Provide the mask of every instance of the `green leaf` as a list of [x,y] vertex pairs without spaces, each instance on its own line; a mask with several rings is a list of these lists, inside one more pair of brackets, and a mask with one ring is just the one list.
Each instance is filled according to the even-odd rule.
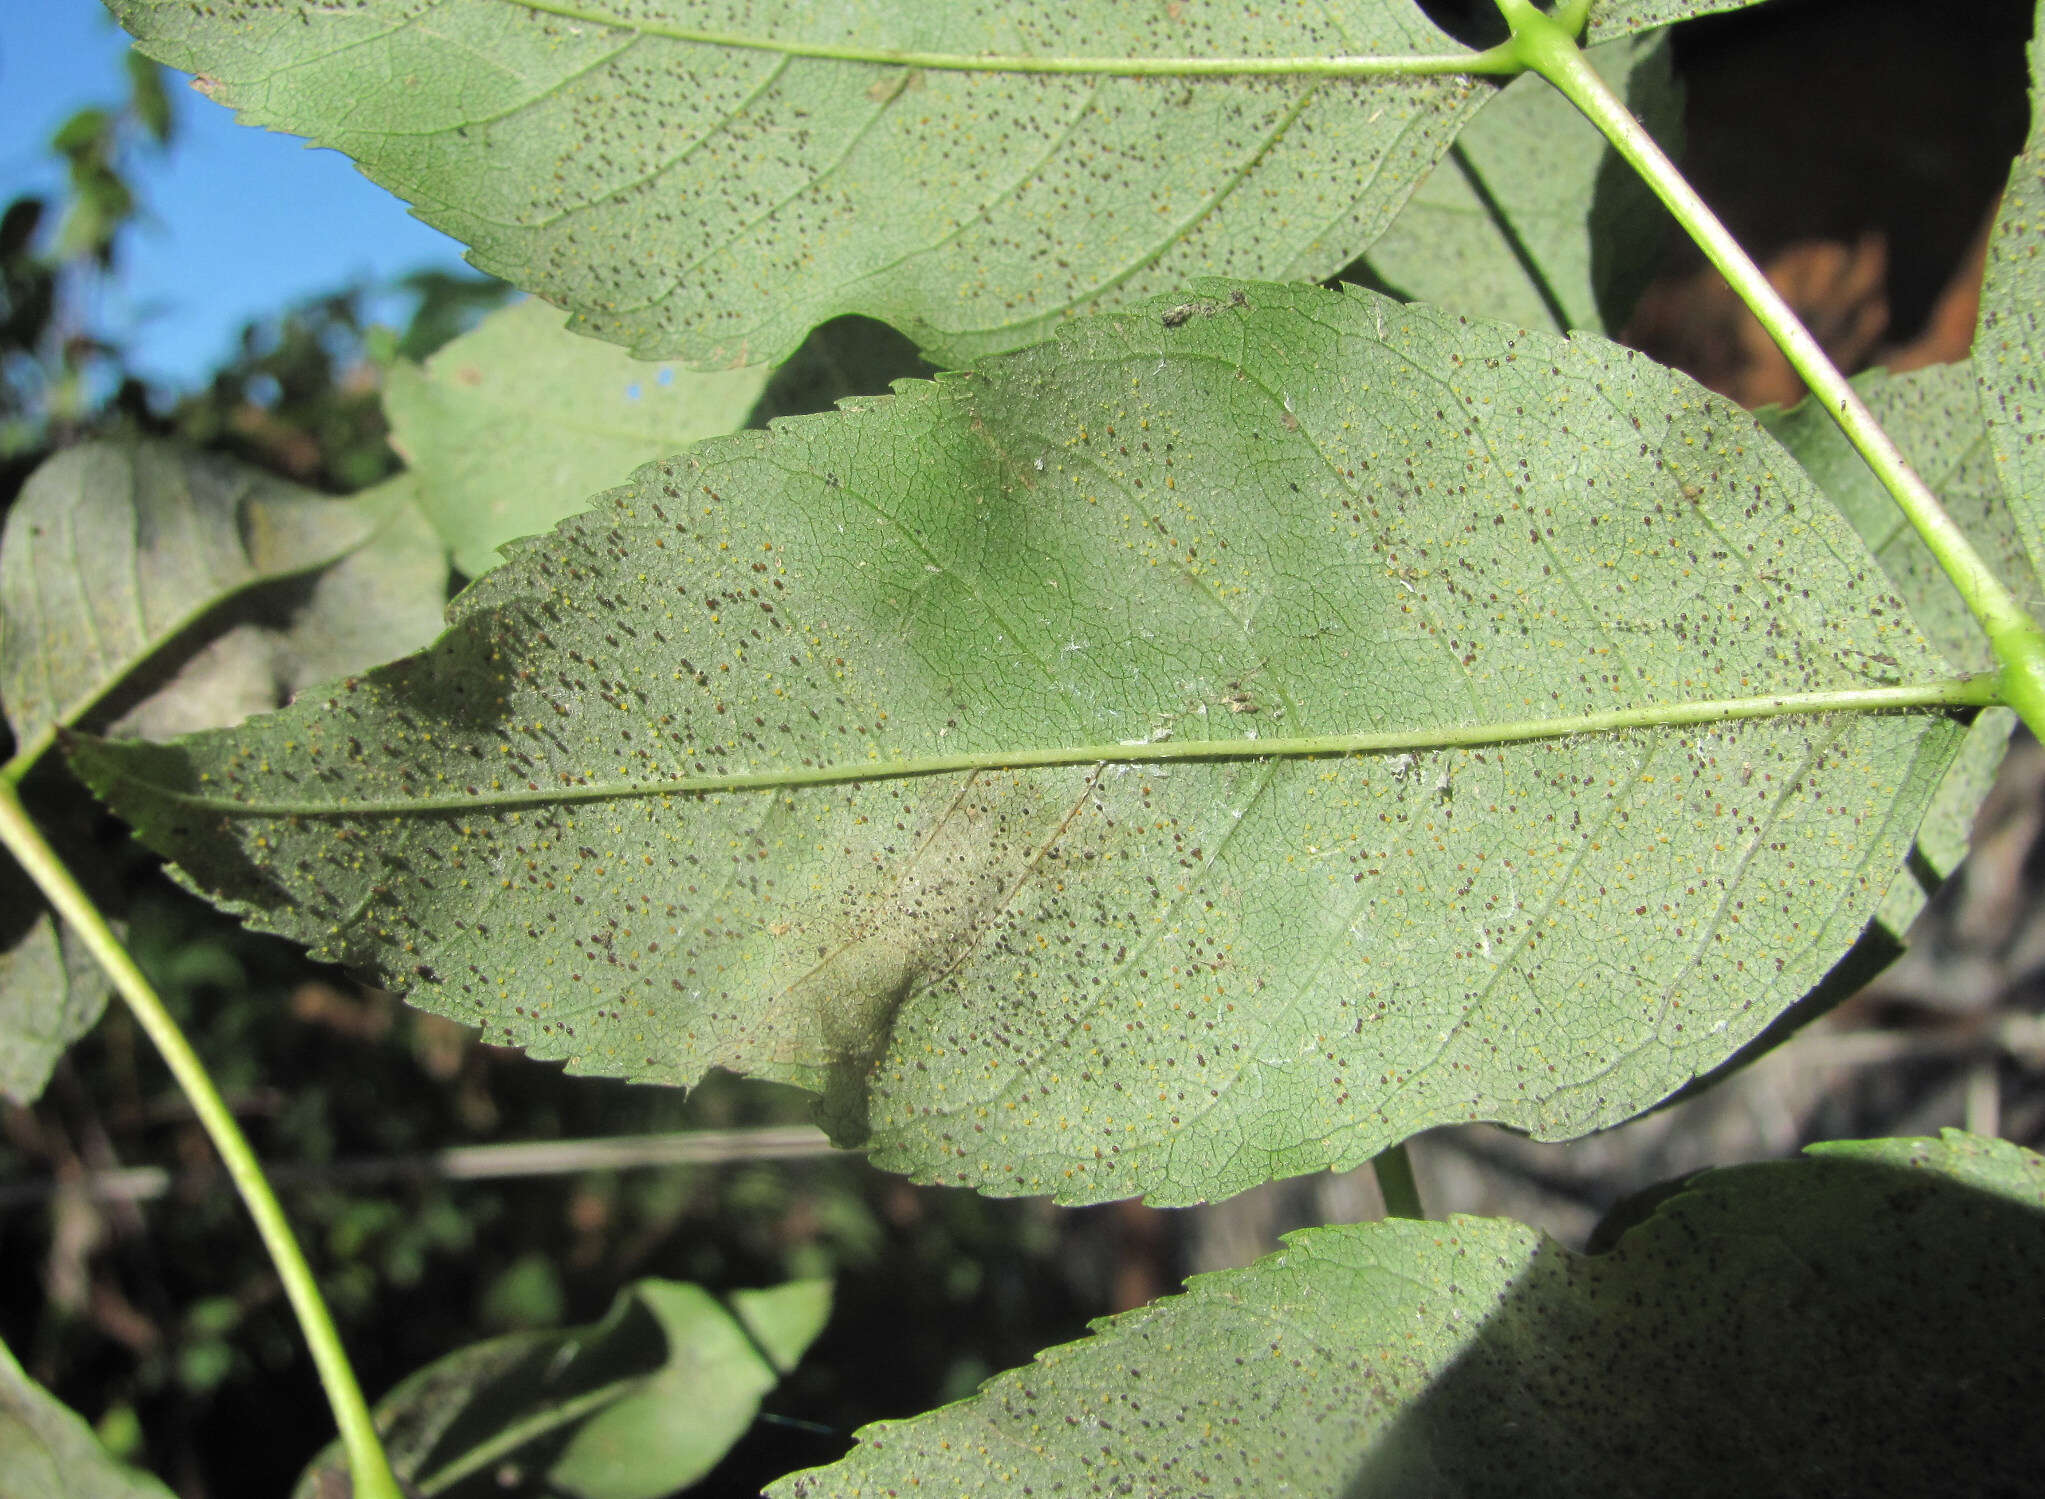
[[[246,119],[342,150],[433,224],[469,244],[474,264],[577,312],[582,327],[648,358],[679,357],[700,368],[779,362],[813,326],[843,312],[865,313],[908,331],[939,363],[960,364],[1043,337],[1070,312],[1152,296],[1203,272],[1318,280],[1347,264],[1376,237],[1488,88],[1462,76],[1153,78],[968,71],[816,56],[817,50],[1102,58],[1401,56],[1458,51],[1409,0],[1356,0],[1337,16],[1299,9],[894,0],[877,6],[768,13],[732,0],[579,5],[571,15],[494,0],[379,0],[339,9],[274,0],[219,9],[170,0],[115,0],[114,11],[151,57],[202,76],[202,88]],[[683,38],[713,35],[749,38],[733,46]]]
[[[284,674],[286,685],[310,672],[369,665],[413,646],[433,629],[440,598],[417,591],[429,568],[404,563],[401,544],[417,546],[420,534],[388,506],[332,500],[224,459],[181,451],[168,445],[95,443],[60,452],[31,475],[0,533],[0,692],[23,764],[35,757],[59,724],[76,722],[147,667],[158,668],[168,647],[186,648],[235,622],[217,611],[261,585],[324,569],[381,534],[390,545],[369,562],[367,576],[408,565],[403,596],[377,598],[379,609],[401,608],[396,620],[362,612],[348,638],[370,653],[352,656],[345,641],[321,645],[320,638],[351,609],[341,599],[286,647],[283,659],[254,662],[232,686],[243,712],[281,702],[276,682],[255,673]],[[159,697],[161,713],[189,728],[231,722],[238,705],[220,702],[221,675]],[[365,577],[351,572],[347,592],[360,587]]]
[[0,1344],[0,1499],[171,1499],[170,1491],[151,1477],[114,1459],[101,1445],[86,1422],[28,1377],[8,1349]]
[[208,728],[231,728],[251,715],[279,707],[305,689],[390,660],[429,643],[442,627],[448,582],[447,554],[416,502],[413,477],[401,474],[342,503],[356,508],[374,527],[366,540],[293,591],[233,622],[223,613],[216,621],[226,627],[184,661],[174,677],[116,720],[107,732],[113,737],[163,738]]
[[2010,737],[2018,723],[2015,713],[2005,707],[1986,710],[1976,719],[1928,807],[1917,831],[1916,858],[1898,871],[1876,917],[1892,933],[1901,939],[1944,881],[1949,879],[1969,852],[1974,821],[2000,771]]
[[78,111],[66,119],[51,138],[51,149],[75,161],[81,158],[101,158],[111,153],[115,121],[110,111],[99,107],[89,107]]
[[1394,1221],[1304,1231],[1255,1267],[1194,1278],[1185,1294],[1098,1324],[1096,1334],[992,1380],[976,1397],[917,1419],[869,1426],[846,1461],[775,1484],[776,1499],[935,1492],[961,1496],[1110,1492],[1154,1495],[1275,1494],[1333,1499],[1688,1494],[1986,1495],[2029,1491],[2045,1458],[2045,1427],[2036,1418],[2045,1357],[2031,1333],[2045,1313],[2045,1159],[2001,1142],[1950,1132],[1945,1138],[1818,1146],[1802,1160],[1706,1172],[1601,1255],[1577,1255],[1519,1224],[1496,1220]]
[[[73,935],[46,912],[35,914],[24,934],[0,954],[0,1053],[0,1095],[23,1108],[38,1099],[54,1067],[66,1050],[91,1029],[103,1012],[110,990],[100,968]],[[19,904],[14,909],[33,909],[34,894],[13,888],[24,884],[11,869],[0,875],[0,883]]]
[[1214,282],[1132,312],[1074,323],[1055,343],[836,412],[708,442],[636,478],[462,594],[434,650],[238,731],[159,746],[75,743],[78,771],[211,899],[442,1011],[579,1070],[687,1084],[715,1065],[824,1091],[826,1123],[891,1168],[998,1192],[1196,1201],[1289,1173],[1353,1164],[1428,1125],[1486,1117],[1561,1138],[1625,1119],[1728,1056],[1818,981],[1871,917],[1964,730],[1939,712],[1685,720],[1681,703],[1870,688],[1867,661],[1916,684],[1942,673],[1859,540],[1750,416],[1630,351],[1403,307],[1370,293]]
[[1594,44],[1706,15],[1728,12],[1758,4],[1762,0],[1593,0],[1585,40]]
[[[1652,193],[1560,92],[1534,74],[1515,79],[1478,113],[1368,253],[1369,279],[1404,298],[1552,331],[1606,331],[1623,324],[1660,248],[1666,216]],[[1666,37],[1621,40],[1592,50],[1588,60],[1665,146],[1681,132],[1681,92],[1671,68]]]
[[2032,108],[2031,132],[2014,164],[1991,231],[1974,350],[1983,413],[2020,534],[2033,562],[2045,567],[2045,253],[2045,101],[2045,8],[2041,3],[2029,50]]
[[[1972,368],[1962,362],[1893,376],[1877,370],[1853,382],[1884,428],[1903,449],[2000,578],[2026,608],[2036,613],[2045,599],[2001,487]],[[1808,399],[1788,411],[1763,411],[1759,419],[1796,458],[1867,543],[1919,627],[1955,667],[1975,672],[1996,669],[1994,654],[1939,563],[1829,415]],[[1901,936],[1934,891],[1966,854],[1974,817],[1992,784],[2015,720],[2007,710],[1992,710],[1979,717],[1918,831],[1919,868],[1900,870],[1879,914],[1883,924]]]
[[697,374],[639,363],[611,346],[565,331],[560,313],[543,302],[530,301],[499,310],[420,367],[402,362],[389,370],[384,397],[395,447],[405,456],[419,487],[420,502],[464,571],[476,577],[498,564],[502,543],[546,530],[646,462],[741,426],[767,383],[764,366]]
[[[1877,370],[1854,380],[1856,389],[2002,581],[2028,610],[2039,611],[2045,597],[2000,480],[1973,368],[1966,361],[1893,376]],[[1990,671],[1998,666],[1990,645],[1936,559],[1830,415],[1808,399],[1787,411],[1758,412],[1763,425],[1792,453],[1868,544],[1920,629],[1956,669]]]
[[[732,1295],[725,1305],[695,1285],[648,1279],[625,1289],[600,1324],[556,1332],[514,1334],[461,1349],[409,1377],[378,1405],[375,1414],[397,1475],[424,1498],[501,1491],[500,1473],[508,1469],[536,1477],[545,1492],[583,1499],[656,1499],[693,1483],[709,1471],[752,1424],[760,1400],[794,1366],[829,1316],[830,1284],[806,1280]],[[295,1492],[311,1499],[347,1469],[337,1444],[306,1470]]]
[[130,87],[130,109],[156,145],[167,145],[171,140],[174,124],[174,115],[162,71],[157,65],[139,53],[131,51],[125,54]]
[[[440,627],[448,564],[401,478],[351,501],[332,501],[238,465],[160,445],[92,444],[58,454],[30,476],[0,535],[0,689],[19,748],[11,768],[24,769],[49,745],[56,724],[97,712],[114,736],[162,736],[236,724],[249,715],[278,707],[306,686],[381,662],[427,643]],[[58,1057],[99,1019],[110,991],[96,965],[71,935],[46,916],[28,916],[41,902],[8,862],[0,886],[25,920],[0,958],[0,1093],[21,1104],[38,1096]]]

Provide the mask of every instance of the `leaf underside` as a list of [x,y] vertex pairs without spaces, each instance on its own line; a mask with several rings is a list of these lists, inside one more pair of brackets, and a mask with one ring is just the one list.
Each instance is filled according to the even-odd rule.
[[[1963,362],[1893,376],[1876,370],[1854,380],[1858,391],[2014,596],[2035,615],[2045,599],[2003,491],[1971,364]],[[1956,670],[1995,670],[1994,653],[1936,558],[1827,413],[1813,400],[1785,412],[1760,412],[1764,426],[1790,451],[1866,542],[1918,626]],[[1981,713],[1919,828],[1916,866],[1900,871],[1880,914],[1881,923],[1901,937],[1938,883],[1951,875],[1967,852],[1973,820],[1998,771],[2016,717],[2007,708]]]
[[1754,1494],[2012,1494],[2030,1491],[2045,1457],[2045,1428],[2035,1419],[2045,1368],[2034,1330],[2045,1311],[2045,1160],[2011,1145],[1952,1132],[1944,1138],[1819,1146],[1803,1160],[1707,1172],[1602,1255],[1578,1256],[1516,1223],[1463,1217],[1306,1230],[1254,1267],[1194,1278],[1185,1294],[1098,1324],[1096,1334],[989,1382],[976,1397],[919,1418],[867,1427],[844,1462],[777,1482],[774,1499],[833,1499],[916,1492],[977,1496],[1137,1493],[1164,1499],[1242,1493],[1342,1499],[1480,1499],[1484,1496]]
[[[110,990],[102,972],[80,941],[45,910],[35,915],[24,932],[0,953],[0,1097],[26,1108],[40,1096],[58,1060],[71,1045],[90,1030],[104,1010]],[[27,882],[8,879],[2,887],[33,911],[33,896],[17,887]]]
[[678,451],[700,438],[741,427],[765,386],[768,370],[759,367],[694,374],[634,361],[618,349],[565,331],[559,310],[530,300],[495,312],[420,367],[400,362],[388,372],[384,397],[394,445],[405,457],[423,508],[465,572],[476,577],[497,565],[502,543],[546,530],[646,462]]
[[[1650,191],[1567,99],[1535,74],[1516,78],[1467,123],[1453,145],[1370,249],[1359,279],[1402,298],[1550,331],[1612,332],[1624,323],[1660,252],[1667,215]],[[1680,133],[1682,103],[1666,36],[1618,41],[1592,50],[1587,58],[1646,127],[1670,150]]]
[[1456,76],[1361,80],[1112,78],[909,69],[678,40],[674,28],[765,37],[784,44],[1061,57],[1305,56],[1456,51],[1409,0],[1359,0],[1336,18],[1299,10],[960,1],[782,12],[734,0],[585,5],[584,15],[618,15],[616,27],[566,19],[502,0],[379,0],[338,9],[282,0],[198,8],[173,0],[118,0],[113,9],[151,57],[202,76],[205,90],[245,118],[346,152],[429,222],[469,244],[474,264],[579,313],[582,327],[648,358],[678,357],[700,368],[778,362],[816,325],[842,312],[867,313],[908,331],[939,363],[958,364],[1037,340],[1068,313],[1144,298],[1206,273],[1322,279],[1346,264],[1376,236],[1490,87]]
[[[847,311],[879,317],[909,332],[938,363],[959,364],[1040,340],[1062,316],[1139,301],[1200,274],[1323,279],[1367,249],[1490,87],[1460,75],[1351,79],[1296,76],[1187,78],[960,71],[809,55],[818,49],[1057,58],[1301,58],[1448,55],[1458,50],[1410,0],[1356,0],[1335,17],[1284,8],[902,1],[848,10],[757,7],[748,0],[591,1],[562,16],[511,0],[372,0],[345,8],[266,0],[200,7],[177,0],[110,0],[147,55],[188,72],[245,119],[343,150],[429,222],[469,244],[475,265],[577,312],[584,328],[648,358],[678,357],[700,368],[779,362],[811,327]],[[1738,0],[1618,0],[1594,7],[1588,37],[1599,42],[1737,5]]]
[[1763,2],[1759,0],[1594,0],[1583,40],[1595,43],[1670,25],[1683,20],[1745,8]]
[[2032,108],[2031,128],[2024,149],[2016,158],[1990,235],[1974,352],[1982,408],[2017,526],[2034,564],[2045,566],[2045,363],[2040,360],[2045,347],[2045,222],[2045,5],[2041,5],[2029,50]]
[[[439,631],[447,576],[446,557],[410,503],[403,479],[346,502],[330,499],[230,461],[158,444],[90,443],[61,452],[36,470],[9,511],[0,553],[0,690],[23,765],[47,747],[56,725],[90,715],[116,737],[157,737],[228,725],[281,704],[303,685],[419,648]],[[26,879],[0,873],[0,1079],[0,1093],[23,1105],[38,1096],[59,1056],[97,1021],[109,992],[103,975],[75,938],[46,915]]]
[[0,551],[0,696],[18,744],[25,745],[96,703],[209,612],[250,587],[326,567],[377,534],[379,514],[366,506],[330,499],[226,459],[180,451],[166,444],[92,443],[58,453],[31,476],[8,516]]
[[[464,593],[435,649],[244,728],[164,746],[75,745],[84,777],[212,899],[488,1033],[584,1070],[686,1084],[716,1065],[821,1090],[828,1125],[893,1168],[997,1192],[1192,1202],[1284,1174],[1355,1163],[1433,1123],[1490,1118],[1559,1138],[1625,1119],[1725,1058],[1816,982],[1871,916],[1964,729],[1940,714],[1837,715],[1348,758],[1260,758],[1260,737],[1382,730],[1427,734],[1636,705],[1869,685],[1868,671],[1930,681],[1942,671],[1855,534],[1746,414],[1627,350],[1406,309],[1367,292],[1207,283],[1184,300],[1074,325],[1054,344],[835,413],[710,442],[640,475]],[[1241,757],[1206,763],[999,768],[1031,749],[1218,740]],[[950,753],[982,756],[983,770],[806,784]],[[757,774],[755,789],[689,792],[690,777]]]

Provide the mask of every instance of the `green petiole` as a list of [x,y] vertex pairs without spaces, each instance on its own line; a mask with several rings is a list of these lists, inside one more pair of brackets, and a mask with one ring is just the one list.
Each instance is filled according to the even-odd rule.
[[2003,584],[1791,308],[1655,142],[1587,62],[1575,39],[1588,13],[1588,0],[1573,0],[1550,17],[1526,0],[1495,0],[1513,33],[1503,48],[1562,92],[1601,132],[1653,190],[1751,310],[1883,484],[1929,548],[1984,631],[2001,665],[1999,695],[2035,733],[2045,735],[2045,634]]

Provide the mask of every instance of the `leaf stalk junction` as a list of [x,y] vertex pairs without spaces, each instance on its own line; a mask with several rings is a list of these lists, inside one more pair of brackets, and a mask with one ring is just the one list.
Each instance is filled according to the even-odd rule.
[[2036,734],[2045,734],[2045,634],[1998,577],[1794,311],[1638,121],[1589,64],[1575,39],[1588,14],[1589,0],[1572,0],[1550,17],[1527,0],[1495,0],[1513,35],[1501,48],[1563,93],[1641,176],[1759,320],[1910,521],[1984,631],[2000,664],[2000,696]]

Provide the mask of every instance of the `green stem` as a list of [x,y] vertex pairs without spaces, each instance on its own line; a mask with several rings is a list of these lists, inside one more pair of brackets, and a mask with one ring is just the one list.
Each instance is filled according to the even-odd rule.
[[1388,1147],[1374,1158],[1372,1164],[1388,1218],[1424,1220],[1427,1216],[1422,1203],[1407,1146],[1402,1142]]
[[163,1057],[213,1141],[255,1222],[306,1338],[338,1425],[353,1476],[355,1499],[402,1499],[364,1398],[313,1275],[252,1150],[199,1059],[149,983],[93,903],[29,817],[11,783],[0,780],[0,840],[101,965]]
[[1795,313],[1654,141],[1586,61],[1567,26],[1535,9],[1529,0],[1495,0],[1514,34],[1506,46],[1528,70],[1541,74],[1591,120],[1653,190],[1759,320],[1895,500],[1938,561],[1987,636],[2001,666],[2001,696],[2034,732],[2045,736],[2045,634],[2001,582]]

